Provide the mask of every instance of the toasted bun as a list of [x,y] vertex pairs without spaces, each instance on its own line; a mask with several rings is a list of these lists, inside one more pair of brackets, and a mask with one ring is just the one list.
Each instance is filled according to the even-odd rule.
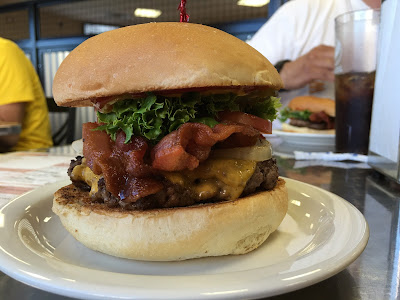
[[114,256],[139,260],[158,261],[173,261],[210,256],[218,256],[232,254],[243,254],[251,251],[260,246],[272,232],[276,230],[286,214],[288,207],[288,196],[284,180],[279,178],[277,185],[273,190],[259,193],[232,201],[169,209],[161,209],[145,211],[125,211],[109,208],[102,204],[93,204],[87,192],[83,192],[71,185],[62,188],[55,193],[53,204],[53,210],[60,218],[63,225],[76,239],[89,248],[98,251]]
[[335,129],[332,129],[320,130],[304,127],[293,126],[289,124],[285,123],[282,123],[282,131],[289,132],[303,133],[318,134],[335,134]]
[[327,98],[322,98],[306,95],[308,96],[301,96],[293,98],[288,105],[290,109],[299,111],[306,110],[306,109],[314,113],[319,113],[317,112],[324,111],[328,115],[335,118],[335,104],[334,100]]
[[129,26],[103,33],[86,40],[72,51],[61,64],[55,76],[53,84],[53,95],[57,104],[63,106],[82,106],[91,105],[88,100],[100,97],[115,97],[128,94],[135,94],[152,91],[177,90],[199,88],[227,88],[250,87],[279,89],[284,86],[278,73],[271,63],[261,54],[243,41],[229,34],[214,28],[197,24],[177,23],[151,23]]

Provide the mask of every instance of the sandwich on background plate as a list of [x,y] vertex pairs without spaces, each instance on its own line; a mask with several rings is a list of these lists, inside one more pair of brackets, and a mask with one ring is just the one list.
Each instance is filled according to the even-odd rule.
[[[282,123],[282,130],[286,132],[306,133],[317,134],[335,134],[335,104],[334,100],[327,98],[321,98],[313,96],[301,96],[293,98],[289,103],[288,106],[281,110],[279,119]],[[283,123],[289,120],[289,123]]]
[[288,197],[284,180],[278,177],[278,171],[271,147],[262,134],[271,132],[271,121],[276,118],[279,101],[275,96],[283,84],[275,68],[261,54],[241,40],[219,30],[198,24],[178,23],[149,23],[126,27],[100,34],[85,41],[68,55],[59,68],[54,79],[53,92],[56,103],[62,106],[94,106],[97,111],[98,122],[83,124],[83,155],[72,161],[68,172],[73,183],[58,190],[54,195],[53,210],[60,218],[63,225],[76,239],[89,248],[115,256],[139,260],[162,261],[174,261],[200,257],[247,253],[259,247],[283,220],[288,208]]

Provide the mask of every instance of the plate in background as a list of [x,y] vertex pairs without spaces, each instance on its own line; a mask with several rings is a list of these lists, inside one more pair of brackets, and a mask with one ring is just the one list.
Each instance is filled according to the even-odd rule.
[[326,146],[335,147],[335,134],[321,134],[301,133],[287,132],[279,130],[274,130],[273,133],[280,137],[283,141],[289,144],[299,145],[312,146]]

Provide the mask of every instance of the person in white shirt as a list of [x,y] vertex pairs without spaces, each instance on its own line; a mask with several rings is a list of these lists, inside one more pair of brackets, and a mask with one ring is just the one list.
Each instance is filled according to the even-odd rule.
[[334,19],[339,15],[350,11],[380,7],[381,0],[292,0],[280,7],[277,11],[259,30],[248,43],[269,59],[271,63],[275,65],[282,78],[286,90],[304,89],[310,83],[317,81],[334,82],[334,55],[335,33]]

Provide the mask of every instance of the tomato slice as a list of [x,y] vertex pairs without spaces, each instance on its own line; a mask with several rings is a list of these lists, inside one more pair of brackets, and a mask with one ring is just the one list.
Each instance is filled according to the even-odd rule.
[[263,133],[267,134],[271,134],[272,132],[272,122],[250,114],[238,111],[223,111],[218,113],[218,118],[222,121],[230,121],[251,126],[256,129]]

